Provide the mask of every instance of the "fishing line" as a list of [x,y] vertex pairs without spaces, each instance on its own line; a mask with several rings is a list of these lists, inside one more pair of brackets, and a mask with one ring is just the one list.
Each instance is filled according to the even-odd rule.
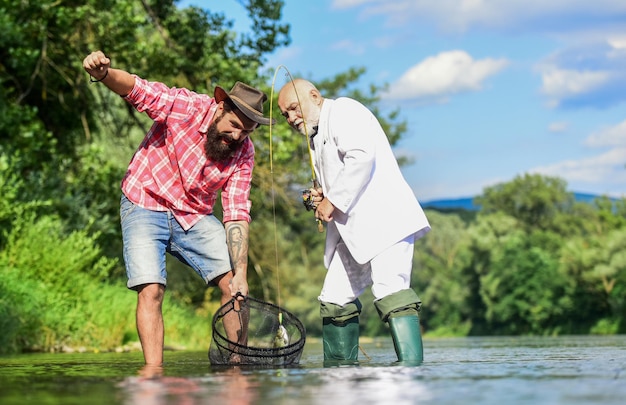
[[[276,214],[275,191],[274,181],[273,158],[273,120],[272,116],[273,110],[273,97],[276,75],[280,66],[276,70],[271,88],[270,98],[269,119],[269,156],[270,166],[271,188],[271,193],[273,217],[274,237],[275,263],[277,290],[277,306],[282,308],[280,292],[281,291],[280,284],[278,251],[277,230]],[[282,312],[279,312],[278,317],[279,325],[282,325]]]
[[[279,65],[275,70],[271,88],[269,115],[270,120],[269,125],[269,156],[270,164],[271,192],[273,216],[274,236],[275,261],[277,290],[277,301],[278,307],[282,307],[281,303],[279,266],[278,251],[278,244],[275,195],[274,173],[273,160],[273,121],[272,116],[274,108],[273,107],[275,84],[278,73],[281,69],[284,69],[285,75],[293,85],[298,105],[301,111],[301,102],[292,76],[288,69],[283,65]],[[318,188],[319,184],[316,178],[313,162],[313,158],[309,139],[307,126],[304,124],[305,132],[305,137],[307,145],[309,163],[312,175],[313,188]],[[318,219],[318,230],[323,233],[323,223]],[[278,316],[280,325],[282,326],[282,313],[279,312]]]
[[[269,156],[270,166],[271,188],[271,192],[273,216],[274,238],[275,261],[277,292],[277,304],[279,308],[282,307],[281,302],[279,265],[278,236],[276,214],[275,189],[274,179],[273,156],[273,107],[274,92],[276,77],[280,69],[284,68],[292,82],[293,79],[285,66],[281,65],[276,68],[272,83],[270,97],[269,120]],[[278,312],[279,327],[282,327],[282,312]]]
[[[277,238],[275,205],[274,192],[274,180],[273,157],[273,142],[272,119],[275,84],[278,73],[281,69],[284,69],[285,75],[293,85],[298,105],[301,111],[301,101],[295,85],[293,77],[287,68],[283,65],[279,65],[275,70],[271,88],[270,99],[270,105],[269,116],[270,120],[269,129],[269,152],[272,196],[272,203],[274,219],[275,248],[276,256],[276,267],[278,270],[278,255]],[[319,187],[314,168],[312,151],[310,145],[305,116],[302,120],[305,122],[304,129],[307,147],[309,164],[311,171],[313,185],[315,188]],[[320,219],[318,222],[318,230],[323,231],[323,226]]]

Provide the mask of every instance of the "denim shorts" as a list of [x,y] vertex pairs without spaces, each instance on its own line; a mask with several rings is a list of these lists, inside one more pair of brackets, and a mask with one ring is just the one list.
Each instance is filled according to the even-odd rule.
[[188,265],[208,284],[217,277],[230,271],[232,267],[227,247],[224,226],[214,215],[207,215],[187,231],[182,228],[170,211],[156,211],[148,210],[136,205],[122,195],[120,205],[120,214],[123,239],[123,252],[128,280],[127,287],[133,289],[142,284],[155,283],[166,285],[166,251]]

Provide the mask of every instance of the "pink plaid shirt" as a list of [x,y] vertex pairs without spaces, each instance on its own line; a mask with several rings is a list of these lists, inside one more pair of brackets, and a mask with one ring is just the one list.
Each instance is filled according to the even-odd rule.
[[254,158],[254,145],[248,137],[230,162],[223,164],[207,160],[204,149],[205,136],[217,108],[214,98],[184,89],[170,88],[161,83],[147,81],[135,76],[135,87],[125,98],[137,111],[146,113],[154,122],[132,159],[122,183],[122,190],[129,200],[146,209],[158,211],[170,211],[185,230],[190,228],[205,215],[212,214],[219,190],[222,190],[223,222],[242,220],[250,222],[251,203],[249,199]]

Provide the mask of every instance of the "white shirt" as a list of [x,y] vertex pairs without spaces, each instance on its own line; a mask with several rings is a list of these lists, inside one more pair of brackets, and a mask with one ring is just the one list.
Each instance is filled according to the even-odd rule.
[[402,175],[385,133],[374,115],[361,103],[349,98],[324,99],[318,126],[318,132],[312,139],[312,153],[315,171],[325,196],[336,208],[333,214],[333,220],[328,224],[325,254],[325,263],[327,267],[341,237],[355,260],[363,265],[384,250],[412,234],[418,238],[430,231],[430,225],[412,190]]

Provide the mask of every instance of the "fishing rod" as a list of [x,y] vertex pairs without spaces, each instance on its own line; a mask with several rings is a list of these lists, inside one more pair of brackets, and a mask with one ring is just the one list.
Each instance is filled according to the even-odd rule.
[[[273,96],[275,85],[276,77],[280,69],[284,69],[290,81],[293,85],[294,92],[301,111],[302,111],[300,99],[292,76],[287,68],[283,65],[279,65],[275,71],[271,89],[270,102],[270,122],[269,126],[270,146],[270,171],[273,176],[272,139],[272,110]],[[311,180],[314,189],[319,189],[320,185],[317,179],[314,167],[312,151],[306,123],[306,119],[303,115],[304,128],[310,167],[312,176]],[[309,190],[305,190],[302,192],[303,202],[308,211],[317,209],[316,208],[313,203],[311,194]],[[317,219],[317,228],[320,233],[324,231],[323,223],[321,219]]]

